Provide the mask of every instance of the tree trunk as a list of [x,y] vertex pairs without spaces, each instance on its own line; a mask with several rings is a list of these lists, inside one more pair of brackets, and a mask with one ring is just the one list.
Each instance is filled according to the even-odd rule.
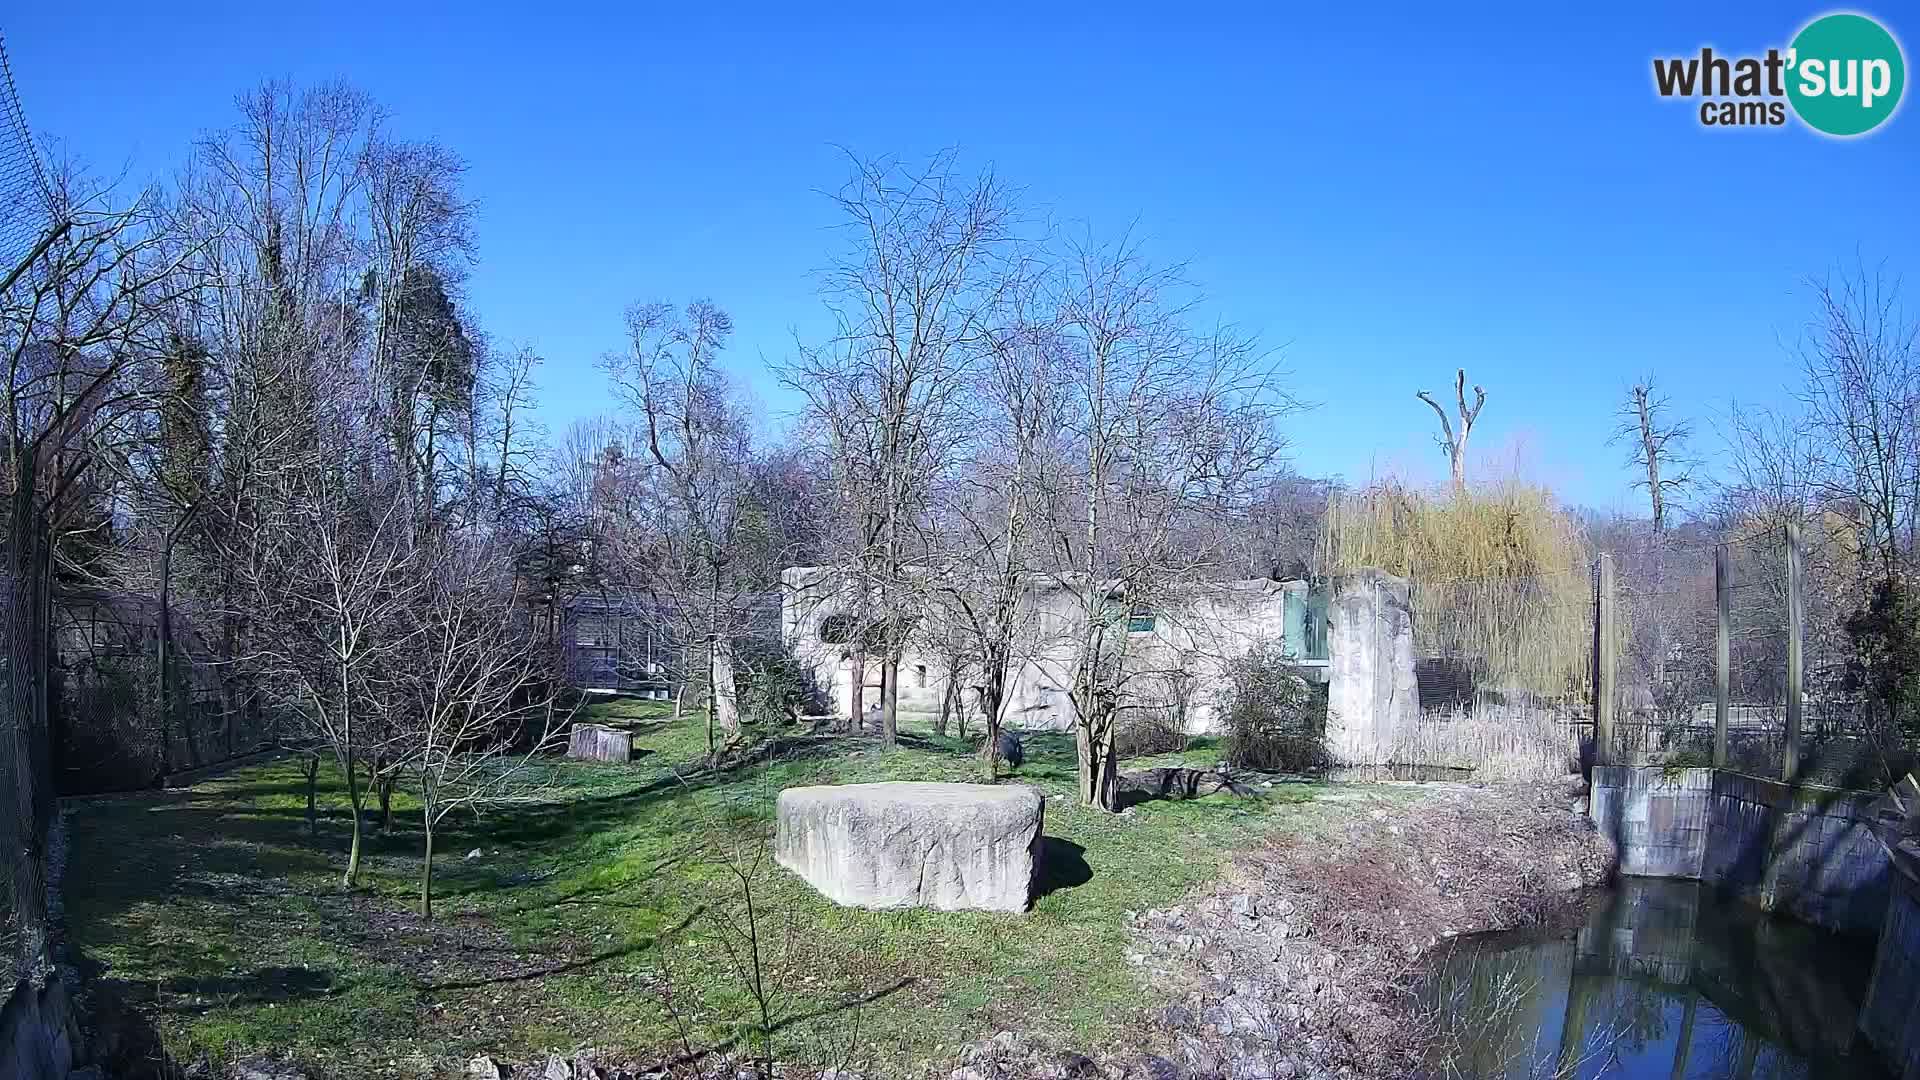
[[351,731],[351,720],[347,719],[345,728],[343,768],[347,782],[350,807],[351,833],[349,860],[343,876],[343,887],[351,889],[356,887],[361,855],[364,828],[363,817],[363,800],[359,782]]
[[949,671],[947,684],[943,692],[940,708],[935,723],[935,733],[937,737],[944,739],[948,733],[950,719],[959,691],[960,680],[957,673]]
[[306,813],[307,825],[310,838],[317,838],[317,778],[320,762],[318,755],[312,755],[307,758],[305,765],[306,795]]
[[[170,665],[171,628],[170,601],[171,557],[175,531],[169,530],[162,547],[159,572],[158,621],[156,632],[157,690],[160,736],[160,761],[156,786],[163,786],[165,777],[172,769],[171,753],[174,709]],[[189,738],[189,760],[193,759]]]
[[1112,812],[1117,810],[1118,781],[1117,763],[1114,756],[1113,717],[1099,705],[1088,702],[1081,712],[1076,729],[1076,738],[1080,795],[1084,804]]
[[[236,728],[239,721],[239,711],[234,699],[233,686],[234,675],[230,669],[221,666],[218,671],[223,724],[225,728],[226,755],[230,758],[236,755]],[[232,613],[233,571],[230,565],[222,574],[222,642],[220,660],[231,663],[236,654],[237,623]]]
[[349,763],[347,770],[351,819],[351,836],[349,860],[342,879],[343,887],[351,889],[356,887],[362,849],[363,827],[361,797],[355,768]]
[[[23,479],[11,501],[5,602],[7,687],[4,698],[6,715],[0,717],[0,734],[10,774],[11,804],[0,812],[0,841],[5,847],[17,933],[16,949],[17,973],[36,982],[52,971],[53,942],[49,898],[49,860],[54,814],[46,687],[51,648],[48,632],[50,544],[46,522],[37,505],[33,482]],[[16,477],[33,477],[35,462],[15,456]]]
[[379,779],[377,788],[381,818],[380,830],[382,834],[390,833],[392,828],[392,797],[396,781],[392,775],[386,775]]
[[432,897],[434,862],[434,829],[432,799],[424,799],[426,805],[423,811],[424,843],[421,885],[421,914],[424,919],[431,920],[433,915],[432,908]]
[[987,674],[986,684],[982,689],[981,699],[986,739],[983,755],[986,766],[986,777],[989,782],[997,782],[1000,761],[1001,703],[1004,693],[1004,673],[990,670]]
[[899,662],[897,653],[890,652],[883,662],[882,671],[881,733],[883,745],[890,748],[897,744]]
[[867,662],[864,647],[856,645],[851,655],[852,677],[849,702],[851,731],[864,732],[865,677]]
[[708,685],[708,703],[705,726],[708,757],[712,758],[717,754],[716,721],[712,690],[714,669],[714,648],[710,640],[706,653],[706,677]]

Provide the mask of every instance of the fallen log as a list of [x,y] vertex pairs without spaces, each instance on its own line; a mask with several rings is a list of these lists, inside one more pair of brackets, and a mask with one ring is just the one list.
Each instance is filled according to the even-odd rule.
[[1254,789],[1239,783],[1225,770],[1198,769],[1186,767],[1159,767],[1122,775],[1118,779],[1118,789],[1122,800],[1135,802],[1153,799],[1189,799],[1202,797],[1223,790],[1237,796],[1250,797],[1257,793]]

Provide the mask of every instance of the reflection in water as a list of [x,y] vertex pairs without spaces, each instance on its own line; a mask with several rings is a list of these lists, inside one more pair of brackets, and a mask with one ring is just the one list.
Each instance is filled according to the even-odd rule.
[[1890,1076],[1857,1033],[1857,1014],[1872,967],[1872,945],[1827,934],[1806,925],[1770,918],[1691,882],[1628,878],[1596,901],[1577,937],[1554,939],[1506,934],[1461,939],[1443,960],[1424,992],[1450,1028],[1449,1049],[1433,1071],[1451,1077],[1563,1078],[1626,1077],[1815,1080],[1843,1077],[1876,1080]]

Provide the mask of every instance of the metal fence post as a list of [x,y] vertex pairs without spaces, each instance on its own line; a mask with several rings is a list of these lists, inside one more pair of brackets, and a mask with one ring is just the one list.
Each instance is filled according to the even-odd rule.
[[1609,553],[1599,555],[1596,589],[1594,715],[1595,719],[1595,761],[1600,764],[1611,764],[1614,745],[1616,656],[1614,564]]
[[1803,617],[1801,535],[1798,523],[1790,522],[1785,526],[1787,591],[1787,715],[1785,748],[1782,775],[1784,781],[1792,782],[1798,773],[1803,721]]
[[1717,616],[1715,694],[1715,730],[1712,761],[1715,768],[1725,768],[1727,764],[1730,696],[1731,561],[1728,546],[1722,543],[1715,551],[1715,581]]

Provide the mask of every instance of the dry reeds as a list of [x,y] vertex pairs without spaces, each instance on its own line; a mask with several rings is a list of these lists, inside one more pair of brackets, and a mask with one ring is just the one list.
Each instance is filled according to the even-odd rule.
[[1529,781],[1557,779],[1580,769],[1583,727],[1561,710],[1483,702],[1470,711],[1464,707],[1423,711],[1412,729],[1397,731],[1393,754],[1394,764],[1443,769],[1472,769],[1476,781]]
[[1411,579],[1417,656],[1454,658],[1472,677],[1469,700],[1560,701],[1585,697],[1591,684],[1592,598],[1588,547],[1580,527],[1544,489],[1514,482],[1478,491],[1432,494],[1389,482],[1335,498],[1328,510],[1322,563],[1335,573],[1374,567]]

